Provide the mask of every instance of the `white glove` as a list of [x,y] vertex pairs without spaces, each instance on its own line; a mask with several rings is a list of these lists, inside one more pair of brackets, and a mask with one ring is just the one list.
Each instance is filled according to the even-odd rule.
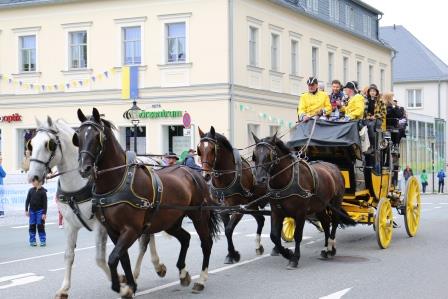
[[404,124],[408,121],[405,119],[400,119],[399,122],[399,124]]

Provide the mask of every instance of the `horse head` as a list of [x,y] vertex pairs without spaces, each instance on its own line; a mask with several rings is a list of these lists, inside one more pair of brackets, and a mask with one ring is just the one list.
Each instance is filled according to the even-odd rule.
[[81,109],[78,109],[77,114],[81,124],[77,132],[73,136],[72,143],[79,148],[79,171],[82,177],[86,178],[90,176],[101,158],[106,140],[105,135],[105,124],[96,108],[93,108],[92,112],[92,116],[88,117],[85,116]]
[[200,158],[202,167],[205,173],[204,177],[208,182],[211,178],[211,172],[215,167],[216,162],[218,154],[218,141],[216,138],[216,134],[215,130],[213,126],[211,126],[209,133],[205,133],[199,128],[200,141],[197,147],[197,153]]
[[253,137],[255,142],[252,159],[255,164],[255,173],[257,185],[265,185],[267,182],[273,168],[279,161],[279,154],[278,143],[282,143],[280,139],[277,138],[277,133],[274,134],[274,136],[260,139],[252,132]]
[[47,174],[51,172],[51,169],[60,163],[63,157],[61,136],[58,128],[50,116],[48,116],[45,123],[36,118],[37,127],[35,136],[26,143],[26,150],[30,155],[30,167],[28,173],[28,181],[30,182],[35,179],[42,183],[45,181]]

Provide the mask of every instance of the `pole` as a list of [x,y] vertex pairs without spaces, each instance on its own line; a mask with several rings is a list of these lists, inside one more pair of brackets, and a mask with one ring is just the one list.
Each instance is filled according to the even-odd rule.
[[137,125],[138,124],[134,123],[134,151],[137,155]]
[[432,185],[433,193],[435,193],[435,175],[434,170],[435,172],[434,159],[434,142],[431,143],[432,155]]

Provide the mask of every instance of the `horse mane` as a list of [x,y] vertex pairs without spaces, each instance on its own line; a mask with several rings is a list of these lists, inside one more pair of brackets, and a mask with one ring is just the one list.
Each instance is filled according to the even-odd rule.
[[212,138],[216,139],[218,143],[230,151],[233,152],[233,147],[230,143],[225,136],[219,133],[215,133],[215,137],[214,135],[213,137],[209,131],[206,135],[206,137]]
[[117,130],[117,127],[110,121],[102,118],[101,120],[105,127],[106,127],[112,130]]

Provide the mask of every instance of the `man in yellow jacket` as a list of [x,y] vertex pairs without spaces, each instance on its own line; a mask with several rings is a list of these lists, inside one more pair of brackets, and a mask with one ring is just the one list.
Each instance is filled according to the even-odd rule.
[[328,95],[324,92],[318,90],[318,80],[314,77],[310,77],[307,81],[308,88],[308,92],[304,93],[300,96],[299,104],[297,109],[298,117],[299,122],[305,122],[314,117],[324,115],[330,116],[332,109]]
[[345,113],[345,120],[359,120],[363,118],[364,114],[365,105],[365,101],[364,97],[360,94],[358,89],[357,82],[353,81],[349,81],[344,87],[344,92],[349,98],[347,104],[341,108],[341,111]]

